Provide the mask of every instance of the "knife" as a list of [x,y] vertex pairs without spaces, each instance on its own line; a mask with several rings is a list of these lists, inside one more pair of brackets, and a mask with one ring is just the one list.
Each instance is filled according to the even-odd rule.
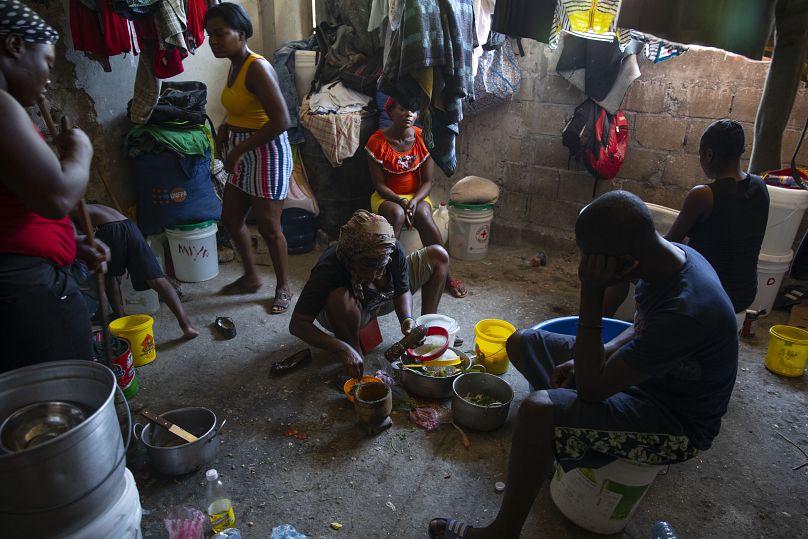
[[199,438],[177,425],[165,419],[161,416],[149,410],[145,409],[141,411],[141,415],[142,415],[152,422],[164,428],[179,437],[188,442],[195,442]]

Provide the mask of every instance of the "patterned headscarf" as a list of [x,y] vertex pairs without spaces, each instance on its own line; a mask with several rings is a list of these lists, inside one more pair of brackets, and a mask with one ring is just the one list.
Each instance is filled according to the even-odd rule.
[[19,34],[23,40],[30,43],[47,44],[54,44],[58,41],[59,35],[57,31],[50,26],[34,11],[18,0],[0,0],[0,38],[12,34]]
[[396,240],[393,228],[384,217],[369,212],[365,210],[357,210],[346,224],[341,227],[336,252],[337,259],[352,273],[352,283],[354,295],[361,301],[363,297],[362,284],[354,273],[354,268],[360,261],[365,262],[369,265],[381,266],[387,263],[390,255],[395,248]]

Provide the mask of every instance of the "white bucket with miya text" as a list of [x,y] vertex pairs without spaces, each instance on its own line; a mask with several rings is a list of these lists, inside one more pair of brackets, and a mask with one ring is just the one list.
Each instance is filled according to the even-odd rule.
[[664,466],[645,465],[618,459],[598,469],[584,468],[576,468],[565,473],[558,463],[550,487],[551,498],[559,510],[570,520],[582,528],[598,534],[615,534],[624,529],[650,486]]
[[461,204],[449,201],[449,215],[448,252],[452,257],[460,260],[475,261],[484,259],[487,254],[493,216],[493,204]]
[[805,211],[808,206],[808,191],[801,189],[789,189],[767,185],[770,201],[767,225],[761,249],[762,254],[783,256],[790,252]]
[[211,279],[218,275],[218,256],[216,238],[217,226],[214,221],[206,221],[201,223],[185,225],[177,225],[166,228],[166,235],[169,241],[170,251],[176,278],[181,281],[188,282],[199,282]]
[[790,267],[793,257],[793,251],[789,250],[785,255],[771,255],[761,252],[758,259],[757,272],[757,292],[753,303],[747,309],[760,312],[764,310],[769,314],[771,311],[785,275]]

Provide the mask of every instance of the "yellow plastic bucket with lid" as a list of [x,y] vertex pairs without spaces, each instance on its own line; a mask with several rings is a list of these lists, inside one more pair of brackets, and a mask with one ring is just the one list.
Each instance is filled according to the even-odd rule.
[[808,331],[787,325],[774,325],[769,330],[770,336],[767,353],[765,357],[765,365],[767,369],[777,374],[789,377],[798,377],[803,375],[808,359]]
[[131,351],[134,359],[134,365],[137,367],[148,364],[156,358],[156,346],[153,329],[154,320],[151,316],[140,314],[122,317],[109,323],[109,330],[115,335],[129,342]]
[[475,338],[477,355],[481,362],[486,367],[486,372],[499,375],[504,374],[509,368],[509,360],[506,348],[506,340],[517,330],[513,325],[503,320],[493,319],[485,319],[478,322],[475,326]]

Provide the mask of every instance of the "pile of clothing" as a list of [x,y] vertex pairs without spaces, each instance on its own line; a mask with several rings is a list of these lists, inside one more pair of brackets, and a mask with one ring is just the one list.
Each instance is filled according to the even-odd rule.
[[[206,87],[202,82],[164,82],[160,97],[147,123],[133,126],[124,136],[124,152],[133,162],[137,203],[138,224],[144,235],[159,233],[165,226],[197,222],[220,218],[221,202],[215,191],[211,158],[214,138],[205,123]],[[134,107],[134,99],[129,105]]]
[[204,42],[204,18],[207,11],[207,0],[71,0],[70,5],[71,32],[75,49],[84,52],[89,57],[101,63],[105,71],[111,71],[109,60],[111,56],[130,52],[140,55],[134,91],[134,103],[130,110],[130,119],[135,123],[146,123],[160,95],[160,80],[176,76],[184,71],[183,60]]
[[303,99],[300,109],[300,121],[318,142],[326,158],[333,167],[341,166],[343,160],[353,156],[359,148],[362,113],[373,98],[345,87],[341,82],[336,81]]

